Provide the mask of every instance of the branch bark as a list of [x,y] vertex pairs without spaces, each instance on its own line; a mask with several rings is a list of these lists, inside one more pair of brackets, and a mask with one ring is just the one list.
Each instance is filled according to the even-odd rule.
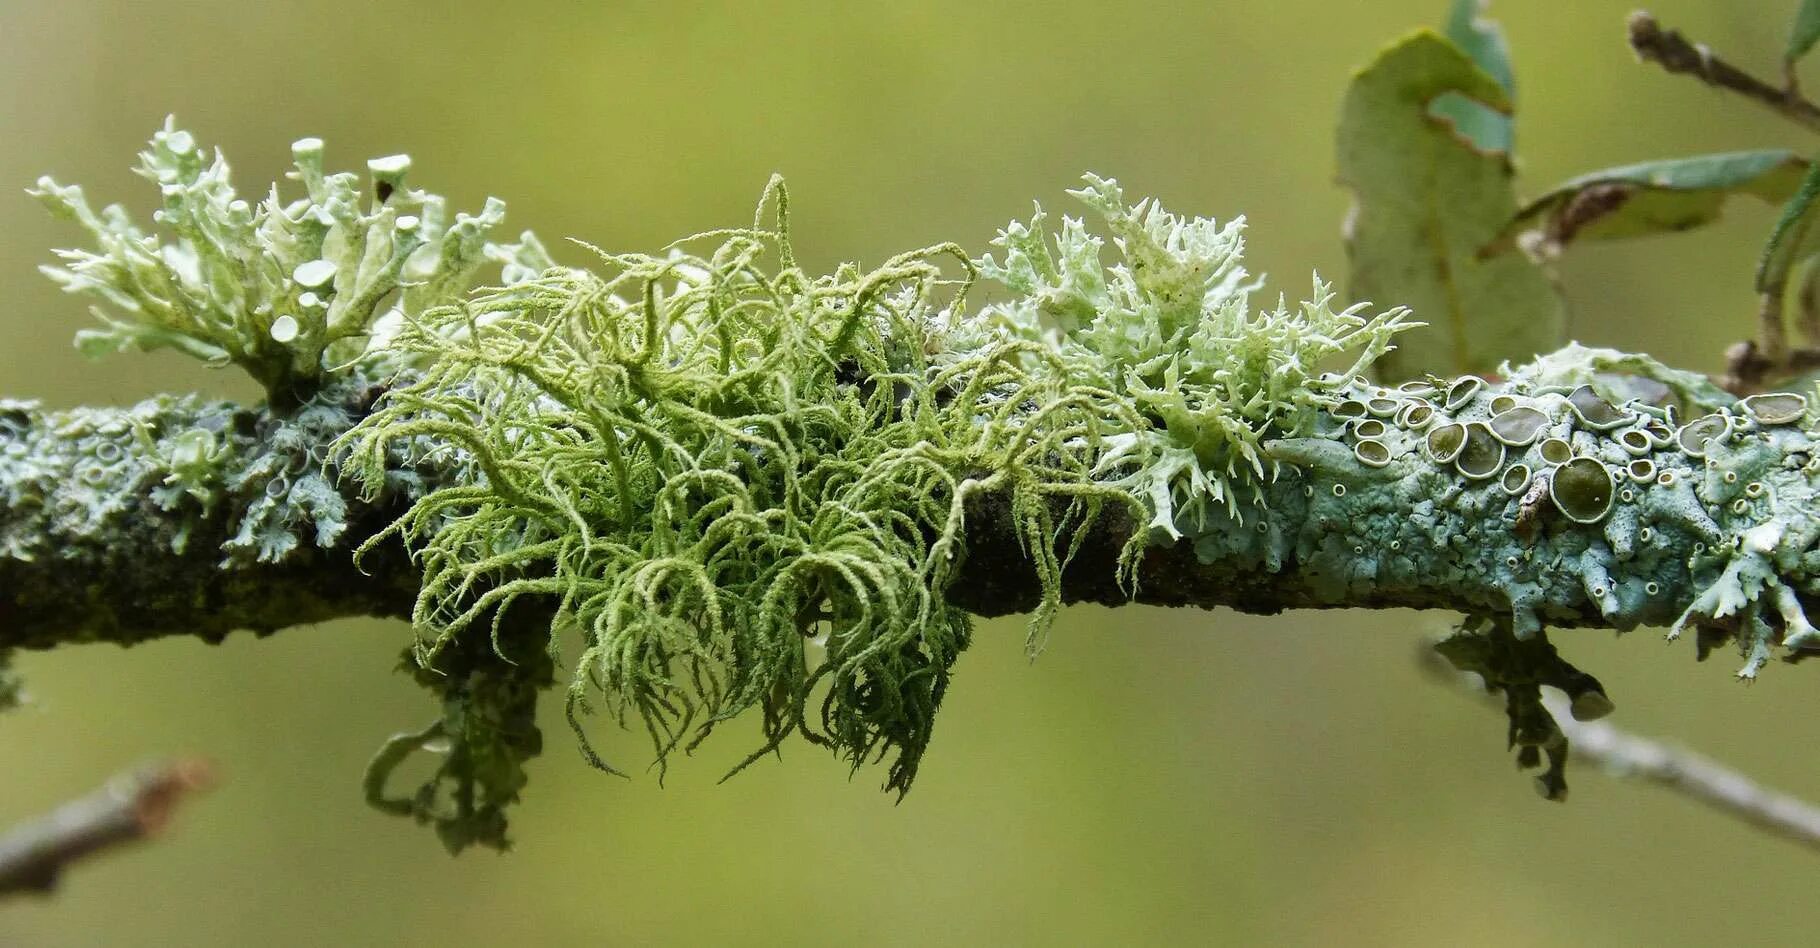
[[[1820,807],[1799,798],[1766,787],[1737,770],[1692,751],[1631,733],[1602,720],[1578,720],[1568,699],[1553,693],[1544,693],[1542,702],[1557,724],[1570,756],[1615,778],[1643,781],[1684,797],[1777,838],[1820,851]],[[1432,651],[1424,650],[1419,664],[1437,679],[1485,696],[1483,679],[1476,675],[1460,674],[1446,664]]]
[[[1545,628],[1667,626],[1696,629],[1699,655],[1736,640],[1751,678],[1781,649],[1794,659],[1820,646],[1806,612],[1820,596],[1819,448],[1808,402],[1791,394],[1727,407],[1675,429],[1673,413],[1631,397],[1606,399],[1581,379],[1605,379],[1627,392],[1692,382],[1641,357],[1569,347],[1493,387],[1474,377],[1406,392],[1352,380],[1305,437],[1266,439],[1257,496],[1165,524],[1134,522],[1130,509],[1110,504],[1077,535],[1066,495],[1053,503],[1062,601],[1230,608],[1261,614],[1304,608],[1436,608],[1471,617],[1445,649],[1457,666],[1482,671],[1505,692],[1520,764],[1547,764],[1546,792],[1564,794],[1562,734],[1541,704],[1541,686],[1565,688],[1583,712],[1611,708],[1598,682],[1557,655]],[[101,640],[125,645],[168,634],[216,640],[240,627],[262,632],[344,616],[412,617],[424,568],[385,530],[420,497],[442,487],[487,502],[446,426],[386,455],[375,495],[361,495],[338,476],[337,442],[373,410],[387,385],[350,375],[295,412],[163,396],[130,408],[48,412],[23,402],[0,403],[0,652]],[[416,677],[442,700],[442,732],[456,752],[434,779],[409,797],[385,797],[438,828],[453,849],[475,842],[505,845],[504,809],[523,787],[523,762],[540,750],[535,697],[554,677],[546,643],[559,584],[537,574],[542,601],[511,609],[489,635],[462,634]],[[985,617],[1038,610],[1046,594],[1032,557],[1029,508],[1006,493],[965,489],[963,566],[941,591],[953,605]],[[1134,572],[1120,567],[1135,532],[1146,539]],[[383,789],[396,759],[377,760],[368,786]],[[1688,390],[1690,405],[1724,396]],[[495,571],[467,582],[501,582]]]
[[[243,627],[261,633],[348,616],[410,617],[421,571],[397,542],[382,543],[356,564],[350,552],[390,524],[417,495],[452,481],[455,469],[421,460],[395,471],[394,489],[366,498],[338,480],[328,460],[332,443],[363,417],[386,387],[357,377],[327,391],[304,412],[278,416],[260,407],[164,396],[129,408],[46,412],[21,401],[0,406],[0,650],[96,641],[130,644],[172,634],[215,640]],[[1269,443],[1282,475],[1264,487],[1258,512],[1204,523],[1198,535],[1146,547],[1132,589],[1119,580],[1118,557],[1138,525],[1122,510],[1106,509],[1083,536],[1063,575],[1063,601],[1231,608],[1263,615],[1299,608],[1411,608],[1514,615],[1519,633],[1549,626],[1623,628],[1682,619],[1738,535],[1720,526],[1694,497],[1696,476],[1719,463],[1664,445],[1652,456],[1655,470],[1690,472],[1672,489],[1639,482],[1635,490],[1687,501],[1590,524],[1577,523],[1547,500],[1548,479],[1538,476],[1522,499],[1476,485],[1415,451],[1382,468],[1361,466],[1341,440],[1293,439]],[[1028,612],[1043,594],[1006,497],[986,492],[967,503],[965,580],[947,591],[950,601],[982,617]],[[1813,518],[1799,506],[1808,493],[1752,488],[1751,519],[1791,525],[1790,544],[1806,549]],[[1820,453],[1800,429],[1783,429],[1781,454],[1795,463]],[[1651,550],[1707,551],[1705,565],[1659,558],[1638,547],[1639,515],[1649,520],[1644,536]],[[207,469],[187,473],[181,451],[200,432],[212,439]],[[1725,505],[1740,506],[1746,483],[1713,486]],[[1700,624],[1721,638],[1738,630],[1723,613]],[[1807,602],[1814,577],[1794,577],[1792,594]],[[1629,495],[1632,484],[1620,475],[1614,490]]]

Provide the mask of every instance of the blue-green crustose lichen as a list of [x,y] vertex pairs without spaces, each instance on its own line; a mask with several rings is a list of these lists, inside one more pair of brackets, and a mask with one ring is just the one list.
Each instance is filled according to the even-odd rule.
[[[520,667],[541,681],[549,663],[491,661],[516,602],[550,610],[551,655],[568,635],[583,642],[568,692],[571,724],[595,704],[647,727],[661,759],[747,710],[761,710],[759,755],[800,734],[855,763],[892,756],[888,786],[909,786],[971,624],[952,589],[969,553],[969,503],[998,497],[1041,589],[1030,628],[1033,648],[1063,597],[1062,572],[1108,522],[1133,524],[1105,565],[1132,595],[1160,582],[1204,583],[1209,601],[1259,608],[1388,604],[1458,608],[1472,617],[1442,651],[1510,694],[1513,742],[1555,760],[1543,788],[1557,795],[1561,749],[1535,688],[1560,685],[1589,716],[1609,708],[1596,681],[1561,661],[1542,633],[1546,625],[1695,626],[1705,650],[1736,637],[1754,676],[1779,643],[1795,651],[1817,644],[1801,600],[1816,593],[1810,404],[1795,394],[1737,402],[1700,379],[1637,357],[1571,347],[1490,383],[1474,378],[1376,385],[1364,377],[1408,320],[1402,311],[1339,310],[1319,279],[1309,302],[1253,310],[1240,224],[1177,217],[1094,176],[1077,194],[1112,238],[1115,264],[1084,221],[1011,223],[981,261],[948,244],[815,276],[793,258],[784,189],[774,182],[752,226],[703,235],[650,255],[596,252],[592,271],[551,266],[534,241],[473,250],[476,235],[415,220],[406,231],[443,234],[442,250],[403,249],[394,160],[376,164],[370,210],[349,211],[354,179],[299,165],[312,197],[302,204],[267,203],[263,226],[218,230],[194,222],[245,217],[171,129],[146,160],[176,169],[180,251],[161,250],[110,212],[85,216],[104,244],[59,277],[116,305],[116,337],[240,363],[274,388],[276,428],[232,438],[185,405],[154,403],[142,425],[117,412],[60,447],[39,442],[66,419],[26,409],[13,472],[44,509],[105,524],[111,500],[58,481],[115,444],[131,464],[99,467],[110,489],[220,525],[223,561],[279,562],[355,545],[370,559],[403,541],[416,562],[415,659],[446,702],[440,723],[387,746],[368,785],[376,803],[438,823],[452,843],[504,841],[500,810],[523,782],[517,763],[537,746]],[[388,796],[385,777],[411,749],[448,739],[466,755],[411,797]],[[409,509],[389,527],[351,535],[339,517],[394,498]],[[461,290],[477,254],[505,264],[503,285],[468,297]],[[1146,569],[1167,548],[1193,549],[1201,572],[1177,577]],[[980,274],[1007,288],[1008,299],[974,309],[966,297]],[[266,236],[321,222],[321,242],[300,250]],[[5,527],[5,556],[33,556],[31,529]],[[245,299],[224,282],[276,273]],[[175,312],[216,314],[199,329],[171,321]],[[60,207],[82,206],[48,183]]]

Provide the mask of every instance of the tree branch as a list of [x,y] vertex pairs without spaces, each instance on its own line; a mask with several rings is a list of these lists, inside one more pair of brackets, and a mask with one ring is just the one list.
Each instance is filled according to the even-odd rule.
[[184,798],[214,784],[213,768],[203,759],[185,758],[149,766],[117,776],[95,792],[66,804],[46,816],[17,827],[0,837],[0,897],[24,893],[48,894],[55,889],[64,870],[76,862],[125,844],[158,835],[167,825],[175,809]]
[[[420,458],[387,473],[395,488],[367,498],[340,481],[328,459],[332,443],[362,418],[384,388],[357,377],[324,392],[309,410],[290,415],[201,399],[163,397],[129,408],[45,412],[26,402],[0,405],[0,650],[101,640],[125,645],[170,634],[214,640],[242,627],[260,633],[347,616],[410,617],[421,570],[396,542],[380,543],[357,563],[349,554],[388,526],[414,497],[457,478],[454,464]],[[1469,614],[1512,614],[1521,633],[1546,625],[1619,629],[1691,619],[1724,639],[1737,632],[1736,613],[1688,613],[1745,525],[1775,522],[1801,550],[1812,540],[1805,474],[1795,469],[1785,489],[1767,480],[1786,464],[1755,460],[1766,480],[1704,486],[1695,479],[1719,468],[1717,451],[1691,457],[1674,443],[1651,447],[1648,483],[1624,475],[1625,453],[1603,464],[1617,473],[1610,521],[1577,523],[1548,501],[1548,478],[1536,477],[1526,498],[1464,480],[1446,463],[1439,483],[1419,437],[1385,467],[1361,465],[1342,439],[1289,439],[1267,443],[1280,476],[1263,487],[1256,514],[1212,517],[1191,537],[1146,545],[1133,589],[1121,581],[1118,559],[1137,526],[1124,509],[1104,509],[1080,539],[1062,577],[1064,601],[1231,608],[1265,615],[1298,608],[1439,608]],[[965,529],[966,579],[946,591],[950,601],[982,617],[1026,612],[1038,605],[1042,590],[1006,495],[986,491],[969,497]],[[1775,455],[1798,465],[1820,450],[1801,428],[1763,428]],[[214,465],[189,482],[175,453],[197,431],[214,437]],[[1785,576],[1797,597],[1806,600],[1815,577]],[[1704,562],[1666,560],[1651,552],[1691,550]],[[1517,385],[1478,394],[1479,412]]]
[[1741,95],[1812,131],[1820,131],[1820,107],[1802,96],[1794,84],[1779,88],[1727,62],[1705,45],[1691,43],[1677,30],[1663,30],[1657,20],[1647,12],[1637,10],[1627,21],[1630,46],[1642,60],[1656,63],[1670,73],[1691,75],[1711,86]]
[[1641,780],[1689,798],[1771,834],[1820,851],[1820,808],[1804,800],[1764,787],[1742,773],[1696,753],[1632,734],[1603,721],[1577,721],[1564,712],[1563,702],[1552,694],[1543,698],[1565,734],[1574,755],[1615,777]]
[[[1557,656],[1544,628],[1666,626],[1695,629],[1700,656],[1735,640],[1751,678],[1781,649],[1795,658],[1820,644],[1805,614],[1820,593],[1820,523],[1812,515],[1820,453],[1807,402],[1792,394],[1727,406],[1675,429],[1675,413],[1628,395],[1638,392],[1712,408],[1724,394],[1642,357],[1569,346],[1493,386],[1471,376],[1445,386],[1390,390],[1352,379],[1303,437],[1264,438],[1256,497],[1159,524],[1134,521],[1132,507],[1107,503],[1091,519],[1066,493],[1049,497],[1046,513],[1006,489],[969,489],[992,476],[957,472],[941,509],[962,497],[959,580],[934,586],[954,606],[985,617],[1043,609],[1051,591],[1063,602],[1140,603],[1272,613],[1301,608],[1435,608],[1476,616],[1449,656],[1491,674],[1506,692],[1520,763],[1552,763],[1544,778],[1550,794],[1564,793],[1558,733],[1539,701],[1541,685],[1565,687],[1590,709],[1610,707],[1597,681]],[[354,614],[404,617],[433,630],[443,599],[418,595],[424,568],[387,529],[417,499],[439,490],[484,499],[460,447],[461,428],[444,426],[389,449],[370,497],[340,477],[339,440],[368,416],[386,387],[354,375],[336,382],[294,413],[166,396],[129,408],[47,412],[25,402],[0,404],[0,651],[98,640],[126,644],[179,633],[216,641],[237,627],[262,632]],[[450,763],[409,801],[413,816],[436,823],[451,846],[505,842],[503,811],[523,785],[522,763],[540,749],[535,693],[553,678],[546,642],[561,586],[525,560],[458,579],[471,602],[496,583],[530,580],[528,603],[437,646],[416,677],[441,698]],[[1048,590],[1035,563],[1050,555],[1060,564],[1059,589]],[[377,763],[368,784],[382,787],[394,761]],[[1045,552],[1031,536],[1034,521],[1056,545]],[[1124,559],[1143,530],[1136,564]]]
[[[1700,803],[1763,832],[1820,851],[1820,807],[1790,795],[1766,788],[1744,774],[1704,756],[1630,733],[1603,720],[1578,720],[1567,698],[1549,691],[1541,699],[1558,726],[1570,755],[1616,778],[1641,780]],[[1422,666],[1439,680],[1462,686],[1477,694],[1488,695],[1479,676],[1459,674],[1436,659],[1434,651],[1424,649]]]

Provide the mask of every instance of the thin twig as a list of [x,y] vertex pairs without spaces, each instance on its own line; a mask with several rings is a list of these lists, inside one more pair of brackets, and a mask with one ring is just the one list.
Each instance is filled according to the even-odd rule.
[[1807,99],[1792,85],[1777,87],[1723,60],[1704,44],[1691,43],[1676,30],[1663,30],[1655,18],[1646,12],[1636,11],[1628,20],[1629,43],[1640,59],[1657,63],[1669,72],[1692,75],[1711,86],[1740,94],[1813,131],[1820,131],[1820,107]]
[[[1576,720],[1568,698],[1552,689],[1544,689],[1542,702],[1568,743],[1570,755],[1615,777],[1642,780],[1687,797],[1774,836],[1820,851],[1820,807],[1795,797],[1766,788],[1744,774],[1702,755],[1629,733],[1604,721]],[[1429,649],[1421,664],[1437,679],[1463,686],[1466,692],[1495,699],[1490,704],[1502,709],[1505,703],[1486,692],[1478,675],[1456,672]]]
[[48,815],[16,827],[0,837],[0,897],[24,892],[45,894],[54,890],[64,869],[72,863],[125,843],[154,836],[165,828],[177,803],[184,797],[213,784],[213,767],[205,760],[188,758],[157,764],[115,777],[99,790],[63,805]]
[[1820,808],[1796,797],[1766,788],[1736,770],[1698,754],[1625,732],[1605,721],[1579,721],[1572,718],[1564,697],[1545,691],[1543,702],[1568,740],[1572,756],[1599,767],[1611,776],[1644,780],[1697,801],[1770,834],[1820,851]]

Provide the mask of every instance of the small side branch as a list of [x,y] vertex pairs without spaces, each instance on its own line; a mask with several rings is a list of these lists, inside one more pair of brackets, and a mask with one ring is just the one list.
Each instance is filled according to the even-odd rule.
[[[1766,787],[1734,769],[1696,753],[1624,731],[1603,720],[1576,719],[1569,697],[1547,689],[1540,698],[1573,759],[1597,768],[1611,776],[1648,782],[1700,803],[1766,833],[1820,851],[1820,806]],[[1503,709],[1506,702],[1487,693],[1478,674],[1456,672],[1432,650],[1424,649],[1419,663],[1436,679],[1482,697],[1492,697],[1487,706]]]
[[213,768],[203,759],[188,758],[157,764],[118,776],[93,793],[66,804],[46,816],[17,827],[0,836],[0,898],[21,893],[47,894],[55,889],[65,868],[91,855],[161,833],[181,799],[214,783]]
[[1671,73],[1692,75],[1711,86],[1741,95],[1812,131],[1820,132],[1820,107],[1802,96],[1792,84],[1784,87],[1775,86],[1725,61],[1704,44],[1692,43],[1676,30],[1664,30],[1655,18],[1646,12],[1638,11],[1628,19],[1629,44],[1640,59],[1656,63]]
[[1803,800],[1764,787],[1743,774],[1704,756],[1625,732],[1604,721],[1576,721],[1568,712],[1565,700],[1550,693],[1543,699],[1569,742],[1572,755],[1616,777],[1643,780],[1702,803],[1765,832],[1820,851],[1820,808]]

